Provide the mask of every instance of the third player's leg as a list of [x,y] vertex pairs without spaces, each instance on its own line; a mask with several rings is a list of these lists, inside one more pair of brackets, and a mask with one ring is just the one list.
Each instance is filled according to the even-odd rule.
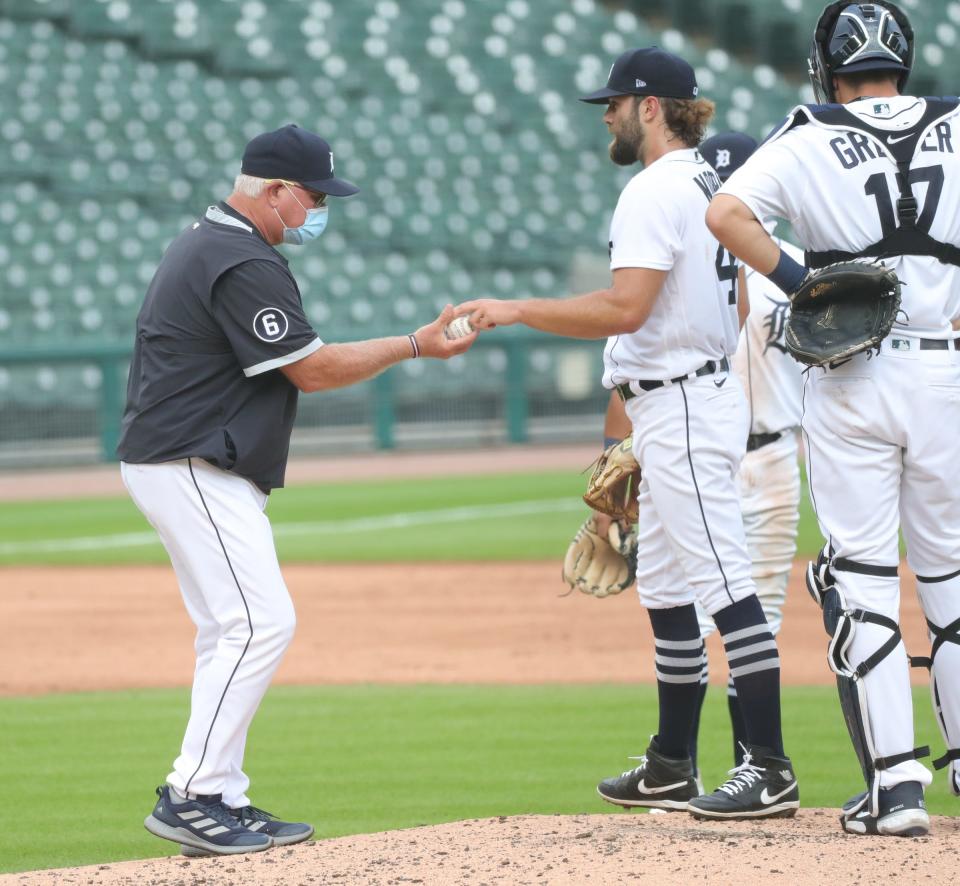
[[780,439],[745,455],[738,476],[738,483],[747,547],[757,594],[773,634],[778,634],[781,625],[786,592],[796,551],[801,481],[798,463],[798,449],[796,433],[788,432]]

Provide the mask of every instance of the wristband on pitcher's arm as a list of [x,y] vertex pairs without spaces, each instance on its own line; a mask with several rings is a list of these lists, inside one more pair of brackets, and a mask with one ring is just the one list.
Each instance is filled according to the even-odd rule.
[[604,437],[603,448],[605,450],[609,448],[609,447],[622,442],[623,438],[619,437],[606,436]]
[[807,269],[781,250],[779,260],[773,271],[766,275],[769,280],[786,294],[790,295],[798,289],[807,275]]

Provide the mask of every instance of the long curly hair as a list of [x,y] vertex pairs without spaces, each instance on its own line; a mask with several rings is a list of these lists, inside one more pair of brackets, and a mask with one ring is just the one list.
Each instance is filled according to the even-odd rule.
[[661,98],[661,103],[667,128],[688,147],[697,147],[704,139],[706,128],[715,115],[715,102],[703,98],[689,99]]

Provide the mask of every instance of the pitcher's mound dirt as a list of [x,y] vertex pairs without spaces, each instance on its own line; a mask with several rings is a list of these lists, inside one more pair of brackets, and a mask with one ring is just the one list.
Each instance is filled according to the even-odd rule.
[[202,884],[289,886],[301,884],[464,884],[509,884],[519,886],[642,883],[671,884],[796,884],[800,883],[875,884],[878,870],[909,884],[953,882],[960,845],[960,820],[934,817],[932,836],[915,839],[847,836],[840,831],[834,810],[802,809],[795,819],[757,822],[698,822],[684,814],[615,813],[604,815],[502,817],[319,841],[248,856],[188,860],[174,857],[0,877],[0,885],[93,884],[97,886],[198,886]]

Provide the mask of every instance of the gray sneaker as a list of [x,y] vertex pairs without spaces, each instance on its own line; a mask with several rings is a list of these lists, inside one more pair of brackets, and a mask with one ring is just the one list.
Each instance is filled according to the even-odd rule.
[[[288,846],[308,840],[314,834],[314,827],[310,824],[281,821],[271,813],[250,805],[239,808],[228,808],[228,812],[244,827],[253,832],[268,835],[272,840],[274,846]],[[183,843],[180,854],[187,857],[204,857],[214,854]]]
[[696,776],[691,759],[678,760],[665,757],[659,751],[654,738],[643,756],[639,757],[640,765],[617,776],[603,780],[596,788],[600,796],[609,803],[627,808],[640,807],[669,810],[686,810],[688,801],[699,795]]
[[184,845],[211,855],[227,855],[263,851],[273,846],[273,840],[267,833],[258,833],[244,826],[233,816],[222,802],[221,795],[197,795],[192,799],[181,799],[165,785],[157,788],[158,800],[152,812],[144,821],[145,828],[154,835]]

